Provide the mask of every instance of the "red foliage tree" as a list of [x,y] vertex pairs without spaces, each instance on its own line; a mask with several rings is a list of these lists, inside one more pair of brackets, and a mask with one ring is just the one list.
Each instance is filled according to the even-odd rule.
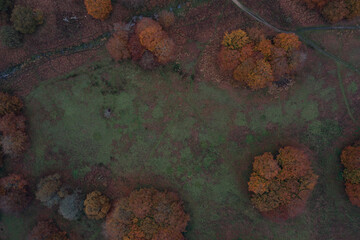
[[88,14],[95,18],[95,19],[104,20],[109,16],[112,10],[112,7],[111,0],[84,0],[84,1]]
[[132,60],[137,61],[141,59],[143,55],[146,50],[146,48],[141,45],[139,38],[137,34],[133,34],[130,38],[128,42],[128,48],[131,55]]
[[344,0],[339,0],[337,1],[333,1],[327,4],[322,10],[322,14],[325,18],[325,19],[331,23],[335,23],[340,21],[347,17],[349,14],[350,16],[350,11],[348,10],[347,5]]
[[174,239],[184,239],[181,233],[185,231],[186,226],[189,220],[189,216],[185,212],[181,201],[175,193],[169,192],[160,192],[152,188],[150,189],[142,189],[132,192],[128,198],[121,199],[115,204],[113,209],[107,216],[105,227],[106,233],[110,239]]
[[[253,172],[248,183],[249,191],[253,193],[251,199],[252,202],[259,211],[265,214],[271,213],[275,215],[277,211],[282,211],[282,209],[286,208],[288,212],[292,212],[291,209],[300,205],[304,205],[307,200],[317,181],[318,176],[314,174],[311,168],[309,159],[303,150],[288,146],[280,149],[276,158],[270,153],[264,153],[263,155],[255,157],[253,165]],[[286,218],[295,216],[290,214],[291,215],[284,217]]]
[[66,232],[60,230],[54,222],[50,220],[46,221],[41,221],[34,227],[29,235],[28,240],[66,240],[70,239],[67,236]]
[[31,199],[28,189],[28,182],[21,176],[16,174],[12,174],[6,177],[0,178],[0,209],[6,212],[17,212],[21,211],[27,207]]
[[240,55],[241,57],[240,51],[236,50],[233,50],[226,47],[222,46],[218,56],[220,67],[223,71],[231,71],[235,69],[240,63]]
[[125,31],[121,30],[116,32],[115,33],[109,40],[106,45],[106,47],[109,53],[115,61],[119,61],[121,60],[130,58],[130,53],[127,46],[128,42],[128,33]]
[[346,188],[345,189],[348,196],[352,204],[356,206],[360,207],[360,146],[346,146],[342,152],[341,157],[341,162],[344,166],[345,168],[344,172],[345,184]]

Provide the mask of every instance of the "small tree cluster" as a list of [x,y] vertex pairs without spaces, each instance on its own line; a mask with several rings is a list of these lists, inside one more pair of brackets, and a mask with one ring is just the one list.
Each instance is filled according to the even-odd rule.
[[163,239],[180,240],[184,239],[182,232],[184,232],[187,224],[190,218],[184,211],[183,205],[177,194],[170,192],[161,192],[152,188],[150,189],[142,189],[132,192],[129,197],[118,200],[109,214],[108,214],[105,225],[105,230],[109,239],[113,240],[122,239],[126,240],[135,239],[154,239],[158,240]]
[[340,21],[344,19],[351,19],[360,16],[360,1],[356,0],[334,0],[336,1],[330,0],[303,0],[307,5],[310,8],[319,10],[325,19],[331,23],[335,23]]
[[345,183],[345,189],[348,196],[352,204],[356,206],[360,207],[360,146],[348,146],[342,151],[341,158],[341,162],[344,166],[345,167],[343,177],[344,175]]
[[90,15],[96,19],[103,20],[107,19],[112,11],[112,7],[111,0],[84,0],[85,5],[88,13]]
[[5,93],[0,93],[0,141],[3,153],[12,157],[17,157],[27,149],[28,143],[28,137],[26,131],[25,117],[19,114],[23,107],[22,101],[18,98]]
[[26,34],[30,34],[35,32],[38,25],[44,24],[43,23],[43,16],[42,12],[38,11],[34,11],[34,10],[28,7],[18,5],[13,9],[11,17],[11,21],[13,24],[15,29],[21,33]]
[[68,240],[67,233],[59,229],[55,222],[49,220],[47,221],[41,221],[37,223],[37,224],[32,230],[28,237],[28,240]]
[[262,35],[255,33],[250,35],[255,36],[250,38],[245,31],[240,29],[225,34],[222,42],[222,46],[218,56],[220,67],[223,71],[229,71],[233,73],[234,79],[244,84],[253,90],[264,88],[277,79],[295,74],[296,71],[302,60],[300,51],[301,43],[296,35],[283,33],[277,35],[271,40],[266,38]]
[[[135,61],[139,62],[139,65],[147,69],[151,69],[160,64],[165,64],[173,60],[175,55],[175,44],[168,36],[159,23],[149,18],[142,18],[135,26],[134,33],[129,38],[128,32],[125,28],[117,29],[112,37],[107,44],[107,49],[114,60],[119,61],[130,57]],[[148,52],[147,55],[143,53]]]
[[255,157],[253,164],[253,169],[248,186],[250,192],[252,193],[251,200],[254,205],[259,211],[264,213],[286,207],[291,209],[293,202],[299,200],[306,202],[316,183],[318,176],[313,173],[310,162],[307,155],[301,150],[293,147],[288,146],[280,149],[276,159],[271,153],[267,152],[260,156]]
[[98,220],[104,218],[107,214],[110,209],[111,206],[109,198],[98,191],[94,191],[90,193],[88,193],[86,198],[84,202],[84,209],[85,213],[89,219],[94,219]]
[[62,183],[59,174],[54,174],[48,176],[41,179],[37,186],[36,196],[36,200],[37,199],[42,202],[45,206],[49,207],[49,208],[59,203],[60,197],[58,193],[60,190]]
[[0,210],[7,212],[17,212],[21,211],[27,207],[31,199],[28,187],[28,182],[21,176],[16,174],[12,174],[6,177],[0,178]]

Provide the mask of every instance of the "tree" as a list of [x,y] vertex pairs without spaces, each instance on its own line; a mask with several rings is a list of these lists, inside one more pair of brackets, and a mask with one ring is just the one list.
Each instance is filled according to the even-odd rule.
[[335,23],[340,21],[350,14],[350,13],[344,0],[339,0],[337,1],[333,1],[327,4],[322,10],[322,14],[325,18],[325,19],[331,23]]
[[60,202],[59,208],[59,212],[65,219],[72,220],[76,220],[81,216],[83,205],[83,201],[82,196],[78,193],[80,192],[75,192],[71,194],[64,197]]
[[348,8],[350,13],[348,13],[350,14],[346,17],[350,19],[360,16],[360,1],[356,0],[346,0],[347,9]]
[[84,0],[84,1],[88,14],[95,18],[95,19],[104,20],[108,18],[112,10],[112,7],[111,0]]
[[240,29],[236,30],[235,30],[230,33],[226,32],[222,42],[222,45],[230,49],[235,50],[241,49],[244,46],[249,43],[250,43],[250,40],[246,32]]
[[170,12],[166,10],[163,10],[159,12],[158,16],[158,20],[162,27],[166,29],[172,26],[175,22],[175,16],[173,12]]
[[287,52],[289,52],[295,50],[299,50],[301,43],[299,40],[298,36],[292,33],[279,33],[281,34],[277,34],[274,39],[274,45],[277,47],[282,48]]
[[190,218],[184,211],[182,203],[177,194],[170,192],[161,192],[151,188],[149,189],[142,189],[132,192],[129,197],[118,200],[114,205],[113,210],[108,214],[105,225],[105,229],[106,233],[110,239],[178,239],[184,239],[181,233],[185,231],[186,226]]
[[157,57],[159,63],[163,64],[167,64],[167,63],[172,61],[175,57],[175,44],[172,39],[168,38],[166,38],[162,40],[155,46],[155,48],[153,52],[156,57]]
[[332,0],[303,0],[307,5],[310,9],[315,9],[313,8],[321,9]]
[[10,48],[17,48],[21,46],[22,44],[22,35],[13,28],[14,27],[8,26],[3,26],[0,31],[0,35],[2,44]]
[[50,207],[51,207],[59,202],[60,198],[58,195],[58,193],[60,189],[62,184],[61,182],[60,175],[58,174],[54,174],[48,176],[41,179],[37,186],[36,199],[37,199],[42,202],[45,206]]
[[37,224],[32,230],[29,235],[28,240],[68,240],[67,233],[59,229],[55,222],[54,223],[52,220],[42,221],[41,221],[37,223]]
[[233,71],[240,63],[240,59],[241,55],[240,51],[230,49],[224,46],[222,46],[218,56],[220,68],[224,71]]
[[298,202],[306,202],[317,181],[318,176],[314,174],[311,168],[309,159],[303,150],[288,146],[280,149],[278,154],[275,159],[271,153],[267,152],[260,156],[255,157],[253,164],[253,172],[248,183],[249,191],[252,193],[251,200],[254,205],[259,211],[264,213],[280,211],[280,209],[285,207],[289,209],[296,206]]
[[128,33],[125,31],[117,31],[114,35],[114,36],[110,38],[106,45],[107,50],[115,61],[118,61],[130,58],[130,53],[127,46],[128,38]]
[[30,34],[35,32],[36,30],[37,25],[39,25],[43,23],[42,13],[33,11],[31,8],[17,5],[14,9],[11,16],[11,20],[13,23],[16,30],[24,34]]
[[14,1],[12,0],[0,0],[0,12],[6,12],[10,10],[14,5]]
[[348,196],[352,204],[356,206],[360,207],[360,146],[356,145],[352,146],[348,146],[344,148],[341,154],[341,163],[345,166],[344,173],[345,184],[346,188],[345,189]]
[[0,117],[1,117],[8,113],[13,113],[17,114],[18,113],[22,110],[23,106],[23,104],[21,100],[18,97],[10,95],[6,93],[0,92]]
[[146,50],[141,44],[139,38],[137,34],[133,34],[130,38],[128,42],[128,49],[131,55],[132,60],[137,61],[141,59],[143,55]]
[[28,205],[31,199],[30,194],[28,188],[28,182],[21,176],[16,174],[12,174],[6,177],[0,178],[0,209],[5,212],[18,212],[24,210]]
[[88,218],[98,220],[104,218],[107,214],[111,206],[109,198],[98,191],[94,191],[90,193],[88,193],[86,198],[84,202],[84,207],[85,207],[84,211]]

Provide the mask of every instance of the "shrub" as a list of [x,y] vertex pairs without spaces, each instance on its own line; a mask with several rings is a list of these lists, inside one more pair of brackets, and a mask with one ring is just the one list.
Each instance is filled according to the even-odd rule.
[[0,178],[0,209],[5,212],[17,212],[21,211],[27,207],[31,199],[28,189],[28,182],[21,176],[16,174],[12,174],[6,177]]
[[84,1],[88,14],[90,15],[96,19],[103,20],[107,19],[111,12],[112,11],[112,7],[111,0],[86,0]]
[[36,30],[37,25],[42,24],[43,20],[40,16],[42,16],[43,15],[39,12],[34,12],[31,8],[22,6],[15,6],[12,13],[11,18],[12,23],[13,21],[14,27],[15,29],[20,32],[26,34],[30,34],[35,32]]
[[42,221],[38,222],[36,226],[34,227],[29,235],[28,240],[66,240],[70,239],[67,236],[66,232],[62,231],[58,227],[53,221],[49,220],[47,221]]
[[130,54],[128,49],[127,44],[128,39],[127,32],[123,31],[119,31],[114,34],[114,36],[110,38],[106,45],[106,47],[109,53],[115,61],[118,61],[130,58]]
[[328,4],[323,8],[322,13],[322,14],[325,18],[325,19],[331,23],[335,23],[340,21],[350,14],[349,10],[347,8],[345,1],[341,0],[339,1],[333,1]]
[[181,201],[175,193],[167,192],[160,192],[152,188],[150,189],[142,189],[132,192],[128,198],[123,198],[116,202],[112,211],[108,214],[105,225],[106,233],[110,239],[184,239],[181,233],[185,231],[186,226],[189,220],[189,216],[184,211]]
[[59,208],[59,212],[65,219],[72,220],[76,220],[81,216],[81,212],[83,205],[83,200],[79,193],[77,192],[73,192],[75,193],[65,196],[60,202]]
[[98,191],[92,191],[94,192],[89,193],[86,198],[84,202],[85,210],[85,214],[86,214],[88,218],[98,220],[104,218],[107,214],[110,208],[111,207],[109,198]]
[[289,146],[280,149],[276,158],[270,153],[264,153],[263,155],[255,157],[253,164],[253,172],[248,183],[249,191],[252,192],[251,200],[255,207],[261,212],[266,212],[279,210],[282,207],[291,208],[294,202],[299,201],[306,202],[317,181],[318,176],[313,173],[308,157],[302,150]]
[[22,110],[23,106],[23,104],[21,100],[17,97],[16,96],[12,96],[6,93],[0,92],[0,117],[3,116],[8,113],[18,113]]
[[159,65],[157,61],[155,56],[149,51],[145,51],[145,52],[142,56],[138,64],[139,64],[140,67],[146,70],[150,70],[154,69]]
[[14,27],[8,26],[3,26],[1,29],[0,33],[2,44],[10,48],[16,48],[21,46],[22,44],[22,35],[13,28]]
[[37,186],[36,199],[37,199],[42,202],[45,206],[50,207],[58,203],[60,199],[58,195],[58,191],[59,191],[62,184],[60,179],[60,175],[58,174],[54,174],[48,176],[41,179]]
[[165,11],[167,10],[161,10],[163,11],[159,12],[158,20],[162,27],[164,28],[168,28],[172,26],[174,24],[175,20],[175,16],[173,12]]
[[230,33],[225,33],[225,35],[222,42],[222,45],[228,48],[233,50],[238,49],[240,49],[247,44],[250,43],[250,40],[245,31],[244,31],[240,29],[239,30],[235,30]]
[[346,147],[345,147],[341,154],[341,162],[344,166],[345,167],[344,171],[345,187],[346,192],[352,204],[356,206],[360,207],[360,146],[348,146]]

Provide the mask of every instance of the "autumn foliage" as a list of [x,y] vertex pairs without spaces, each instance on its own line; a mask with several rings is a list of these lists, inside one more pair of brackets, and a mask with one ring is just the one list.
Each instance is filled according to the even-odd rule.
[[111,0],[86,0],[84,1],[88,14],[95,18],[95,19],[104,20],[109,16],[112,10],[112,7]]
[[218,56],[220,68],[225,72],[232,72],[234,79],[239,82],[249,87],[250,89],[255,90],[267,87],[272,82],[283,77],[295,74],[301,61],[300,54],[301,43],[296,35],[283,33],[277,35],[271,40],[266,38],[256,31],[252,30],[250,38],[245,31],[239,29],[230,33],[226,33],[223,39],[221,48]]
[[255,207],[262,213],[274,213],[285,210],[290,214],[286,217],[293,217],[292,212],[292,208],[297,207],[296,205],[303,204],[306,202],[316,183],[318,176],[313,173],[309,159],[305,152],[299,149],[288,146],[280,149],[278,154],[275,158],[272,153],[267,152],[262,155],[255,157],[253,164],[253,169],[248,186],[249,191],[252,193],[251,200]]
[[128,42],[128,32],[123,30],[122,30],[115,32],[115,33],[109,40],[106,45],[107,50],[115,61],[119,61],[121,60],[130,58],[130,53],[127,46]]
[[109,198],[98,191],[94,191],[90,193],[88,193],[86,198],[84,202],[84,211],[88,218],[98,220],[104,218],[107,214],[111,206]]
[[68,240],[67,233],[59,229],[57,225],[53,222],[53,221],[50,220],[46,221],[41,221],[34,227],[29,235],[28,240]]
[[331,23],[335,23],[340,21],[344,19],[351,19],[360,16],[360,1],[356,0],[303,0],[310,9],[315,9],[319,11],[325,19]]
[[345,189],[348,196],[352,204],[356,206],[360,207],[360,146],[348,146],[342,151],[341,158],[341,162],[344,166],[345,167],[344,172],[345,184],[346,188]]
[[60,190],[62,183],[59,174],[54,174],[48,176],[41,179],[37,186],[36,196],[36,200],[37,199],[42,202],[45,206],[50,207],[51,207],[59,202],[60,198],[58,195],[58,193]]
[[162,10],[158,15],[158,20],[162,27],[166,28],[165,29],[170,27],[174,24],[175,20],[175,16],[173,12],[165,11],[167,10]]
[[26,208],[30,201],[31,200],[28,187],[28,182],[21,176],[16,174],[12,174],[6,177],[0,178],[0,210],[7,212],[17,212],[21,211]]
[[0,93],[0,141],[3,153],[12,157],[17,157],[27,149],[28,143],[28,137],[26,131],[25,117],[20,114],[23,107],[22,101],[18,98],[5,93]]
[[118,200],[113,207],[112,211],[108,215],[106,220],[105,229],[108,238],[112,240],[145,240],[149,239],[164,240],[183,240],[184,238],[182,234],[184,231],[190,218],[184,211],[182,203],[177,194],[170,192],[161,192],[151,188],[149,189],[142,189],[132,192],[129,197]]

